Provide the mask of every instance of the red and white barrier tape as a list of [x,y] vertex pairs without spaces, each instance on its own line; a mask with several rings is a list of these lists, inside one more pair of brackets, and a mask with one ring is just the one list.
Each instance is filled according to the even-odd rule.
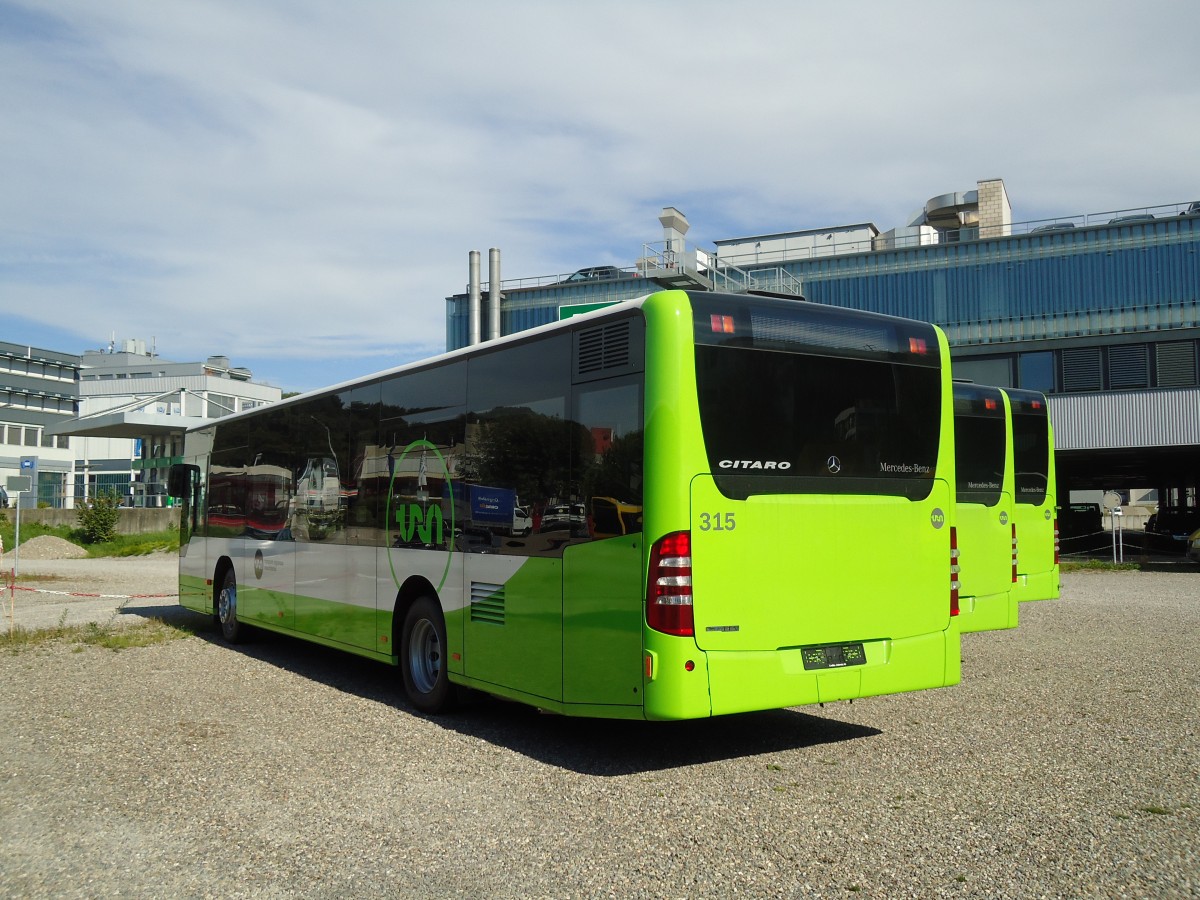
[[120,595],[84,592],[63,591],[26,587],[19,585],[4,585],[3,590],[13,590],[39,593],[62,596],[101,599],[155,599],[177,597],[179,594],[146,594]]

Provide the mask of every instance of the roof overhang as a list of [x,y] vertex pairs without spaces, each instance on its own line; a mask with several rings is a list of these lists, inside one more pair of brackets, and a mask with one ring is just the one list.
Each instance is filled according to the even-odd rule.
[[140,412],[118,412],[72,419],[55,425],[45,427],[44,431],[49,434],[75,436],[135,439],[160,435],[181,433],[189,428],[205,424],[210,420],[205,418],[155,414]]

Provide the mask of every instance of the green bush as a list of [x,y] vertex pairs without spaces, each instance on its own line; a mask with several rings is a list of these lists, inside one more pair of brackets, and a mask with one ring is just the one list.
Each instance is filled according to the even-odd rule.
[[114,490],[100,492],[86,501],[77,511],[81,536],[85,544],[105,543],[113,540],[117,533],[117,525],[119,518],[119,507],[121,499]]

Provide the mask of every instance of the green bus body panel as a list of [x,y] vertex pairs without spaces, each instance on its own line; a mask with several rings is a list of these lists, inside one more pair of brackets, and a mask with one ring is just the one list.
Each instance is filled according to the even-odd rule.
[[[324,639],[340,645],[346,645],[373,650],[376,644],[377,612],[374,606],[370,607],[315,598],[297,594],[295,598],[295,630],[307,636]],[[388,646],[381,643],[381,648]]]
[[1014,588],[1019,601],[1028,601],[1054,599],[1059,596],[1059,566],[1054,564],[1054,546],[1055,496],[1048,492],[1044,504],[1036,505],[1018,503],[1014,505],[1014,515],[1017,526],[1018,558],[1018,580]]
[[956,514],[960,572],[960,614],[958,618],[959,630],[964,633],[1017,628],[1019,604],[1013,591],[1012,570],[1012,494],[1005,492],[995,506],[972,503],[957,503]]
[[[713,713],[709,687],[708,656],[697,649],[693,638],[671,636],[652,631],[647,628],[645,632],[645,652],[651,663],[651,677],[645,682],[644,695],[645,718],[652,720],[666,721],[710,717]],[[690,662],[693,669],[687,670]]]
[[[947,483],[936,479],[928,499],[914,502],[904,498],[821,495],[764,495],[737,502],[723,497],[709,474],[693,479],[692,571],[696,640],[701,649],[715,651],[769,651],[835,642],[907,638],[946,630],[950,625],[950,530],[946,523],[952,495]],[[735,527],[715,530],[710,523],[728,514]],[[843,567],[827,567],[827,560],[851,558]],[[710,530],[702,530],[700,515],[709,515]],[[928,539],[908,538],[923,533]]]
[[293,610],[296,596],[287,590],[260,586],[239,582],[237,590],[237,619],[254,624],[264,624],[295,631]]
[[551,701],[562,701],[562,666],[563,618],[562,561],[558,559],[527,559],[499,591],[489,596],[489,607],[497,606],[502,609],[502,623],[481,618],[469,609],[464,621],[464,674],[474,681],[492,685],[503,685],[518,692]]
[[182,573],[179,578],[179,595],[180,605],[190,610],[204,614],[213,614],[215,611],[213,603],[213,588],[206,578]]
[[299,638],[306,641],[368,658],[380,662],[395,665],[397,660],[386,651],[376,651],[360,646],[343,643],[316,635],[300,633],[294,629],[281,627],[269,622],[255,623],[255,627],[293,637]]
[[651,296],[642,307],[646,318],[645,460],[643,530],[649,544],[667,533],[690,529],[690,474],[708,471],[709,465],[703,444],[696,385],[692,311],[687,295],[681,291],[666,291]]
[[566,703],[642,705],[642,636],[644,617],[644,585],[642,575],[642,542],[640,533],[570,547],[565,551],[563,594],[563,698]]

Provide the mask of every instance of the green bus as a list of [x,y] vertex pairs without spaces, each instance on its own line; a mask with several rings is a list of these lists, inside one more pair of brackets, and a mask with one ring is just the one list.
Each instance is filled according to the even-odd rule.
[[954,401],[955,467],[957,483],[955,520],[960,562],[960,607],[959,628],[963,633],[1017,628],[1019,604],[1012,588],[1018,577],[1014,507],[1014,459],[1008,397],[999,388],[958,382],[953,385]]
[[1019,601],[1057,599],[1060,593],[1060,550],[1056,501],[1056,483],[1053,432],[1045,396],[1037,391],[1004,388],[1010,404],[1015,477],[1014,519],[1016,526],[1014,541],[1018,570],[1014,589]]
[[[926,323],[770,297],[668,290],[208,423],[187,432],[184,462],[171,472],[170,493],[181,500],[180,599],[185,607],[214,616],[227,640],[239,641],[248,627],[280,632],[397,665],[410,704],[427,714],[447,710],[466,687],[561,714],[658,720],[686,719],[855,698],[955,684],[960,676],[953,514],[954,465],[950,363],[945,335]],[[297,501],[297,478],[316,467],[338,484],[337,509],[324,493],[316,524],[309,505]]]

